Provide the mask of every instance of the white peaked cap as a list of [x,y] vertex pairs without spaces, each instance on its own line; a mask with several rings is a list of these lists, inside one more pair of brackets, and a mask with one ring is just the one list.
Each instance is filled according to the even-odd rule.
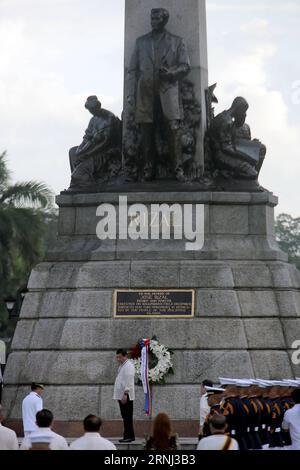
[[298,387],[300,384],[300,380],[296,380],[286,379],[283,381],[288,385],[286,386],[294,387]]
[[206,391],[209,392],[214,392],[219,393],[217,392],[221,393],[227,391],[224,388],[216,387],[205,386]]
[[220,384],[223,385],[234,385],[236,386],[237,384],[237,380],[239,379],[236,379],[220,377],[219,380]]

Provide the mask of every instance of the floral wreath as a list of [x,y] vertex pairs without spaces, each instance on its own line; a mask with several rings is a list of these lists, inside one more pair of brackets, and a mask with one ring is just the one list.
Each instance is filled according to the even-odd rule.
[[[165,345],[159,343],[159,342],[155,336],[150,340],[149,355],[149,384],[165,384],[165,377],[169,374],[174,374],[173,363],[171,357],[173,355],[173,351],[169,350]],[[130,350],[130,358],[131,358],[135,368],[136,377],[140,378],[141,372],[141,340]]]

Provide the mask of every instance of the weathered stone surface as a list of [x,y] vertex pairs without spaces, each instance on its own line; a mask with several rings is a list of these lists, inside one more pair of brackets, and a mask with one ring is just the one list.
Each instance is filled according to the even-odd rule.
[[180,287],[187,287],[218,288],[232,288],[234,285],[231,269],[223,263],[209,263],[193,261],[189,262],[182,262],[180,273]]
[[[51,410],[54,415],[54,419],[67,421],[78,420],[82,421],[84,417],[90,414],[94,414],[99,415],[100,399],[100,388],[97,386],[46,386],[43,398],[44,407]],[[7,418],[14,419],[22,419],[22,409],[21,405],[22,401],[30,391],[30,386],[22,386],[18,387],[7,385],[5,389],[3,405],[6,411]]]
[[284,351],[250,351],[251,360],[253,365],[253,369],[255,377],[263,378],[268,377],[272,380],[281,380],[284,378],[289,378],[293,377],[293,374],[289,357],[288,353]]
[[3,391],[2,404],[3,408],[5,411],[5,415],[8,420],[10,418],[15,419],[22,419],[22,401],[25,397],[30,391],[30,386],[8,386],[10,385],[4,387]]
[[[10,363],[4,382],[8,385],[18,383],[31,383],[33,377],[38,381],[45,384],[60,385],[113,385],[117,371],[117,365],[115,361],[115,350],[111,351],[62,351],[34,351],[29,353],[13,352],[9,359]],[[213,380],[218,381],[218,377],[222,376],[225,367],[233,378],[245,375],[252,376],[251,364],[248,352],[234,351],[179,351],[175,351],[173,358],[174,368],[174,375],[167,376],[167,384],[189,384],[200,383],[208,375]]]
[[300,317],[300,292],[289,290],[291,291],[276,291],[277,302],[279,307],[280,315],[286,317]]
[[146,242],[144,241],[130,241],[117,241],[117,246],[115,256],[115,260],[130,260],[134,258],[135,261],[141,261],[145,262],[145,258],[147,261],[160,262],[163,260],[165,265],[169,262],[179,261],[177,260],[183,258],[187,260],[193,260],[195,257],[195,252],[191,251],[185,251],[186,245],[186,240],[179,241],[175,240],[167,241],[159,241],[151,240]]
[[92,207],[76,207],[76,218],[75,235],[91,235],[96,236],[96,229],[97,223],[100,219],[96,219],[96,213],[97,207],[90,206]]
[[27,294],[25,300],[26,304],[22,308],[21,318],[32,318],[79,317],[84,318],[95,317],[99,318],[112,316],[112,301],[113,291],[103,290],[93,291],[95,290],[79,290],[75,291],[72,290],[68,291],[50,291],[43,293],[31,293]]
[[[167,387],[154,387],[154,413],[167,410],[174,419],[194,419],[198,417],[199,395],[199,382],[208,377],[215,381],[222,375],[236,377],[289,378],[293,375],[300,375],[299,365],[292,365],[292,345],[300,339],[300,277],[296,269],[284,262],[284,255],[279,251],[272,235],[272,206],[277,203],[271,194],[190,193],[180,195],[180,203],[206,203],[206,239],[203,251],[187,254],[182,248],[167,241],[151,250],[147,244],[103,244],[95,238],[84,235],[62,237],[57,251],[53,250],[53,262],[42,263],[33,270],[12,347],[5,374],[4,405],[11,418],[21,418],[21,401],[28,392],[31,380],[40,380],[47,384],[44,403],[61,420],[81,419],[90,412],[101,414],[106,419],[120,419],[119,407],[112,399],[113,384],[116,372],[115,347],[129,348],[141,337],[157,335],[160,341],[174,351],[174,376],[167,377]],[[191,320],[113,320],[112,315],[112,295],[115,288],[179,288],[196,289],[196,318]],[[249,231],[246,235],[231,233],[238,227],[228,227],[229,233],[224,233],[220,226],[220,234],[208,233],[210,214],[230,205],[242,211],[249,210]],[[91,205],[95,208],[102,202],[117,203],[119,194],[62,196],[67,209],[73,201],[82,208]],[[178,193],[146,193],[130,193],[128,199],[130,203],[173,202],[178,202]],[[144,419],[144,398],[142,388],[137,386],[136,419]],[[82,218],[81,231],[90,230]],[[219,218],[210,223],[219,224]],[[22,384],[17,391],[16,384]],[[213,205],[219,209],[212,210]]]
[[[138,191],[136,192],[128,192],[126,195],[130,204],[136,203],[151,204],[155,200],[156,203],[164,203],[177,202],[180,196],[180,202],[189,203],[233,205],[266,205],[273,207],[278,206],[278,198],[269,192],[256,193],[218,192],[200,192],[188,191],[180,193],[172,191],[153,192],[151,191]],[[106,192],[104,193],[76,194],[62,194],[56,197],[56,201],[59,207],[86,206],[98,206],[103,203],[118,204],[119,200],[119,192]]]
[[237,317],[241,316],[240,306],[237,294],[235,291],[227,290],[212,290],[198,290],[197,294],[196,309],[196,315],[203,318],[208,317],[223,317]]
[[[117,402],[113,400],[113,386],[105,386],[105,385],[101,387],[100,395],[101,397],[99,408],[102,419],[108,420],[115,419],[120,420],[120,411],[119,406]],[[145,402],[145,398],[143,390],[141,386],[136,386],[135,391],[136,397],[134,405],[134,419],[140,420],[145,419],[145,414],[144,410]]]
[[211,206],[210,215],[210,233],[221,234],[234,234],[247,235],[249,232],[248,206],[240,206],[236,205],[232,206],[216,206]]
[[[153,416],[156,416],[158,412],[165,412],[175,420],[181,419],[188,420],[198,418],[199,402],[199,385],[172,385],[159,386],[157,385],[152,387],[153,412]],[[120,413],[117,404],[112,399],[112,395],[113,391],[112,387],[103,386],[101,389],[101,414],[104,419],[120,419]],[[144,406],[144,395],[141,387],[136,387],[137,400],[134,407],[134,419],[145,419]],[[181,406],[177,406],[180,402]]]
[[[271,231],[272,225],[274,198],[271,194],[265,193],[261,195],[246,193],[196,193],[192,191],[183,193],[156,193],[146,192],[128,193],[128,204],[140,203],[150,207],[150,203],[205,204],[205,223],[206,247],[198,252],[185,252],[185,240],[179,241],[155,241],[107,240],[102,242],[96,238],[96,210],[99,204],[106,202],[112,204],[117,208],[119,193],[113,193],[67,196],[59,196],[58,201],[62,209],[70,210],[72,202],[77,208],[78,214],[76,238],[62,234],[57,244],[48,254],[47,259],[52,261],[78,261],[95,260],[104,261],[117,259],[121,260],[144,259],[201,259],[250,260],[257,259],[269,261],[286,260],[286,256],[280,250]],[[265,229],[255,229],[269,220],[270,232],[266,233]],[[237,222],[231,224],[229,214],[236,214]],[[245,224],[245,218],[248,218],[248,211],[251,215],[253,228],[250,223]],[[244,214],[242,218],[237,215],[239,211]],[[216,230],[212,227],[217,224]]]
[[105,288],[109,287],[113,288],[124,287],[129,287],[130,279],[130,263],[118,261],[119,262],[92,262],[84,264],[81,268],[78,276],[77,287],[88,288]]
[[246,317],[275,317],[279,315],[278,306],[276,300],[276,294],[272,291],[239,291],[238,295],[242,311],[242,315]]
[[280,321],[275,319],[245,319],[244,322],[247,340],[248,340],[248,347],[251,349],[285,349],[286,347],[285,340],[283,334],[282,327]]
[[29,349],[31,338],[33,333],[34,325],[35,327],[35,322],[26,320],[27,321],[20,320],[17,324],[17,326],[14,335],[12,345],[12,349]]
[[33,271],[34,275],[30,278],[29,288],[33,290],[42,288],[55,289],[88,288],[125,287],[129,287],[129,277],[130,263],[123,261],[107,261],[93,262],[84,263],[72,262],[66,263],[62,262],[50,264],[46,263],[39,265],[37,271]]
[[292,284],[294,288],[298,289],[298,293],[300,289],[300,270],[295,267],[297,266],[293,265],[289,265],[290,276],[292,281]]
[[270,263],[270,271],[272,276],[273,284],[275,288],[289,288],[294,287],[293,280],[291,276],[292,269],[291,268],[287,263]]
[[[13,352],[9,354],[6,367],[5,381],[6,387],[9,383],[13,385],[17,383],[27,383],[23,379],[26,361],[27,361],[27,357],[29,353],[23,351],[21,352]],[[37,375],[33,370],[31,376],[28,381],[31,382],[33,381],[33,377],[36,377],[36,381],[42,380],[38,378],[39,370]],[[40,365],[38,362],[35,366],[35,370],[39,369]]]
[[28,284],[28,289],[44,289],[48,287],[47,283],[49,275],[49,273],[53,265],[52,263],[41,263],[34,268],[31,273]]
[[117,370],[117,364],[115,364],[115,351],[107,352],[91,352],[87,351],[75,352],[43,351],[37,351],[26,354],[15,352],[10,356],[9,360],[13,362],[14,367],[9,367],[9,371],[6,377],[6,384],[14,384],[19,381],[21,383],[31,383],[34,376],[37,381],[45,384],[60,385],[71,384],[89,385],[113,384]]
[[251,378],[253,374],[249,353],[245,351],[209,351],[205,350],[197,351],[190,351],[175,351],[173,358],[174,368],[175,374],[167,376],[167,383],[171,384],[175,383],[192,384],[199,384],[208,377],[216,383],[218,383],[219,377],[223,376],[225,370],[230,377],[238,378],[246,376]]
[[269,206],[261,205],[253,205],[249,207],[249,233],[255,235],[267,235],[270,237],[275,237],[274,212],[274,208]]
[[43,294],[40,292],[31,292],[26,294],[24,298],[20,315],[20,318],[35,318],[39,316],[39,307]]
[[282,321],[283,327],[285,334],[288,349],[292,349],[293,347],[293,343],[300,340],[300,321],[297,319],[285,319],[283,320]]
[[78,420],[82,421],[87,415],[92,414],[98,415],[99,413],[100,390],[98,386],[64,386],[60,387],[54,386],[48,386],[45,390],[43,399],[45,407],[53,411],[55,417],[60,420]]
[[250,235],[245,236],[231,235],[226,234],[222,235],[212,235],[210,234],[205,236],[205,244],[203,250],[195,252],[195,259],[219,260],[242,261],[254,262],[252,260],[263,261],[287,261],[287,255],[279,250],[276,243],[272,244],[269,241],[273,239],[266,240],[266,236]]
[[[30,344],[27,344],[27,349],[40,349],[44,350],[59,349],[61,337],[66,321],[65,319],[57,319],[45,320],[43,319],[36,322],[34,330]],[[18,344],[13,346],[16,349],[26,349]],[[21,323],[26,323],[22,321]]]
[[159,329],[159,340],[172,349],[186,349],[187,345],[191,349],[210,349],[212,345],[210,337],[214,337],[214,344],[220,349],[237,349],[246,347],[246,342],[242,320],[233,319],[229,322],[225,319],[211,319],[175,320],[177,319],[162,320],[112,320],[91,320],[76,319],[64,320],[38,320],[31,343],[30,348],[34,350],[42,349],[91,350],[100,350],[111,349],[112,345],[121,345],[128,348],[132,346],[137,339],[144,337],[151,337],[157,334]]
[[251,288],[267,288],[272,287],[272,278],[269,270],[267,266],[263,263],[255,262],[257,263],[237,263],[232,266],[234,281],[236,287]]
[[58,231],[60,235],[64,236],[68,235],[72,235],[75,231],[76,217],[76,208],[74,207],[61,207],[60,210],[59,214]]
[[[195,419],[196,415],[198,418],[199,400],[199,385],[192,386],[182,385],[175,386],[159,386],[153,387],[153,405],[154,417],[157,413],[162,411],[175,418],[172,419],[182,419],[186,420]],[[181,407],[177,405],[181,403]]]
[[161,262],[147,262],[132,262],[130,275],[131,277],[131,288],[146,288],[157,287],[155,288],[179,287],[179,276],[180,264],[177,262],[167,262],[169,263]]
[[300,338],[299,341],[297,344],[297,348],[292,349],[294,350],[289,351],[290,360],[291,362],[291,366],[293,371],[293,375],[296,377],[300,377]]

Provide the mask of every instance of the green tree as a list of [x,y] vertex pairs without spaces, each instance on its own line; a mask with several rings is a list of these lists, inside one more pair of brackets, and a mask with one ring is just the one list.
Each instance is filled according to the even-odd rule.
[[282,250],[286,252],[289,256],[289,260],[296,265],[299,270],[300,268],[300,218],[294,218],[288,214],[280,214],[277,218],[275,228],[276,226],[276,233],[277,239]]
[[12,184],[7,164],[5,152],[0,155],[0,330],[7,321],[7,314],[3,301],[5,297],[14,296],[19,289],[26,286],[27,278],[31,268],[41,257],[45,250],[45,239],[47,235],[47,227],[55,216],[53,213],[52,192],[42,183],[31,181]]

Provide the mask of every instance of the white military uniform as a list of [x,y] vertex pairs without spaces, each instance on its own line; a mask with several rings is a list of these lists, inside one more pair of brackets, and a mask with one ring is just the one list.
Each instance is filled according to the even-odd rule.
[[32,446],[33,443],[49,443],[50,449],[53,450],[69,450],[67,442],[65,438],[55,433],[49,428],[37,428],[36,431],[30,433],[30,435],[25,437],[22,442],[20,450],[29,450]]
[[135,392],[134,383],[135,369],[133,363],[129,360],[127,360],[119,367],[117,376],[115,382],[113,399],[119,401],[123,399],[124,392],[128,393],[130,401],[133,401],[135,398]]
[[290,432],[290,434],[292,442],[291,450],[300,450],[300,404],[296,404],[293,408],[285,412],[282,428]]
[[204,425],[206,418],[208,415],[210,411],[210,407],[208,404],[208,395],[207,393],[203,395],[202,395],[200,399],[200,428],[202,429]]
[[[204,438],[200,441],[198,445],[197,450],[204,451],[209,451],[214,450],[219,451],[223,450],[224,447],[226,443],[228,436],[226,435],[219,434],[217,435],[213,435],[206,438]],[[239,449],[238,443],[235,439],[231,439],[231,442],[229,447],[228,450],[234,451],[238,451]]]
[[18,440],[15,432],[12,430],[5,427],[0,423],[0,450],[17,450],[19,449]]
[[74,441],[70,445],[70,449],[73,450],[117,450],[114,444],[108,440],[104,438],[97,432],[86,432],[82,437]]
[[6,365],[6,345],[4,341],[0,340],[0,364],[4,365],[5,363]]
[[36,414],[43,409],[43,400],[36,392],[32,391],[30,394],[25,397],[22,403],[22,410],[23,424],[24,432],[25,436],[32,432],[37,430],[38,428],[36,424]]

